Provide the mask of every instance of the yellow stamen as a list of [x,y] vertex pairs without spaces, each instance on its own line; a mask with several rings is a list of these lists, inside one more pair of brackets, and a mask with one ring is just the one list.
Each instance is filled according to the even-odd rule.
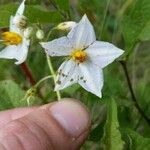
[[2,33],[2,39],[5,45],[18,45],[18,44],[22,43],[22,38],[19,34],[14,32],[8,32],[10,31]]
[[76,49],[78,50],[74,50],[71,55],[72,59],[80,63],[84,62],[85,61],[87,57],[87,53],[85,51],[78,49],[80,50]]

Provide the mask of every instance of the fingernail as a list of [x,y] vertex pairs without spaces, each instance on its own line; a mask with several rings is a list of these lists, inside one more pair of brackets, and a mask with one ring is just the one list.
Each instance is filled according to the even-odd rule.
[[90,125],[90,119],[89,114],[85,106],[83,106],[80,102],[67,99],[68,100],[63,100],[59,102],[56,103],[50,107],[50,111],[52,115],[55,119],[60,125],[61,126],[68,132],[71,136],[76,137],[78,136],[88,129]]

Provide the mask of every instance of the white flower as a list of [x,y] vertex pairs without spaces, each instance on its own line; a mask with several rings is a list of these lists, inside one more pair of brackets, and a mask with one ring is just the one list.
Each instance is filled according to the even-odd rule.
[[58,25],[56,28],[56,29],[61,30],[68,30],[69,31],[76,26],[77,23],[72,21],[66,21],[68,22],[63,22],[59,24]]
[[2,33],[2,41],[5,46],[6,44],[6,47],[1,51],[0,52],[0,58],[12,59],[16,59],[18,61],[14,63],[16,64],[20,64],[24,62],[26,60],[29,46],[30,42],[30,40],[26,39],[23,35],[23,30],[17,27],[15,23],[14,25],[14,18],[18,16],[22,16],[24,11],[25,5],[25,0],[23,0],[23,1],[19,7],[17,11],[15,17],[11,16],[10,21],[10,27],[9,31]]
[[100,97],[102,96],[101,92],[103,85],[103,74],[102,69],[106,66],[112,62],[124,52],[122,50],[107,42],[97,41],[96,39],[94,30],[92,25],[89,21],[86,15],[85,14],[79,23],[78,23],[76,27],[71,30],[68,35],[52,41],[51,42],[41,43],[42,46],[50,56],[68,56],[68,59],[62,64],[58,70],[57,80],[57,84],[55,88],[56,91],[59,90],[63,89],[75,83],[79,83],[83,88],[92,93]]

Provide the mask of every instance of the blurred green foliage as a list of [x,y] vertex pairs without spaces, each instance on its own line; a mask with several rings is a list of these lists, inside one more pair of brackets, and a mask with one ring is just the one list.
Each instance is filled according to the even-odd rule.
[[123,34],[125,42],[125,44],[127,52],[126,54],[131,53],[131,52],[136,44],[139,43],[139,40],[143,41],[146,40],[150,40],[149,29],[150,29],[149,25],[150,19],[150,4],[149,0],[136,0],[138,1],[133,1],[133,2],[127,10],[123,17],[122,18],[122,26]]
[[[41,24],[48,23],[57,23],[61,22],[62,18],[60,14],[56,11],[49,11],[44,9],[39,5],[32,5],[34,6],[28,5],[30,6],[27,6],[25,13],[25,15],[28,19],[30,23],[43,23]],[[0,14],[0,18],[2,18],[0,24],[1,27],[8,27],[9,25],[9,16],[14,15],[15,15],[16,10],[18,7],[18,5],[12,4],[4,4],[6,5],[1,5],[0,8],[1,12]],[[44,16],[46,17],[43,17]]]
[[[150,72],[150,24],[150,0],[89,0],[70,0],[70,4],[68,0],[27,0],[27,7],[25,15],[29,18],[29,23],[40,23],[45,32],[46,33],[60,22],[70,20],[79,21],[82,15],[86,13],[94,26],[98,39],[109,41],[115,44],[122,49],[126,50],[125,55],[121,59],[127,61],[127,66],[134,91],[140,106],[147,116],[150,116],[150,80],[149,76]],[[138,112],[133,103],[129,92],[124,73],[118,60],[104,69],[104,76],[105,82],[103,90],[103,98],[100,99],[84,90],[79,85],[74,85],[61,91],[62,97],[71,97],[79,99],[90,109],[92,120],[92,129],[89,137],[81,149],[86,150],[97,150],[101,149],[114,150],[128,149],[135,150],[150,150],[150,128],[148,125]],[[0,59],[0,110],[18,107],[27,106],[27,101],[25,98],[26,91],[32,87],[27,79],[26,79],[19,66],[14,65],[14,61]],[[37,81],[49,74],[45,53],[38,43],[40,41],[34,41],[33,38],[28,57],[27,62],[31,69],[36,80]],[[30,100],[30,105],[38,105],[47,103],[52,101],[52,99],[56,99],[56,94],[53,92],[54,84],[52,80],[46,80],[39,88],[38,95]],[[0,0],[0,28],[8,26],[10,15],[14,15],[19,1],[7,0]],[[63,60],[63,58],[52,58],[55,71],[59,67]],[[53,39],[66,34],[61,32],[52,32],[50,39]],[[103,143],[107,146],[102,148]]]

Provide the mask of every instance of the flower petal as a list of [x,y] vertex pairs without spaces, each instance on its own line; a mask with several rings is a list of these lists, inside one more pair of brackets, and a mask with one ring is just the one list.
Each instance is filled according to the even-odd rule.
[[29,43],[30,42],[24,39],[23,43],[17,46],[15,45],[11,45],[4,48],[0,53],[0,58],[11,59],[15,59],[18,61],[14,63],[16,64],[20,64],[24,62],[26,60],[28,51]]
[[[14,17],[15,16],[11,16],[10,19],[10,31],[12,32],[16,32],[21,34],[21,32],[19,28],[13,23]],[[23,0],[18,9],[16,13],[15,17],[18,16],[22,16],[24,12],[25,6],[25,0]]]
[[18,9],[16,13],[16,15],[23,15],[25,7],[25,0],[23,0]]
[[12,15],[10,18],[10,29],[8,29],[12,32],[15,32],[19,34],[22,34],[21,31],[13,22],[14,17]]
[[74,49],[82,49],[89,46],[91,44],[96,40],[95,33],[92,25],[88,19],[86,15],[84,15],[79,23],[69,32],[68,37],[68,38],[73,40],[73,43]]
[[18,61],[14,63],[18,65],[24,62],[27,58],[29,48],[30,42],[30,40],[27,40],[25,37],[23,40],[22,46],[21,44],[20,50],[19,48],[17,52],[16,58]]
[[6,47],[0,52],[0,58],[13,59],[15,58],[18,47],[19,46],[11,45]]
[[71,41],[66,37],[65,36],[60,38],[59,38],[49,42],[42,42],[40,43],[42,47],[46,50],[47,54],[51,56],[66,56],[70,54],[73,48],[72,47]]
[[101,98],[102,97],[101,90],[103,86],[103,75],[102,68],[101,70],[98,66],[91,64],[93,63],[87,62],[85,63],[81,63],[79,66],[79,79],[78,83],[85,89],[90,92],[96,95]]
[[56,81],[57,83],[55,87],[55,91],[63,89],[75,83],[77,83],[78,77],[78,68],[77,64],[73,61],[71,60],[67,60],[69,61],[66,61],[62,64],[58,70],[58,74],[56,78]]
[[93,64],[94,63],[96,65],[100,66],[99,67],[103,68],[114,61],[117,58],[121,55],[122,55],[124,51],[118,48],[112,44],[107,42],[95,41],[97,42],[95,42],[86,49],[86,51],[89,57]]

